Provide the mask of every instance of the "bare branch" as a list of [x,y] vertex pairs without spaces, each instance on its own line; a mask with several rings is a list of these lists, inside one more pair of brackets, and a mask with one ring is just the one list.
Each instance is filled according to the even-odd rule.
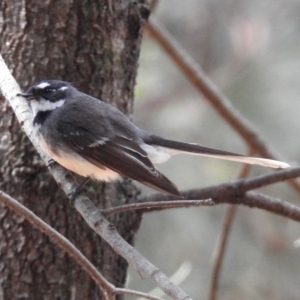
[[218,246],[217,245],[216,255],[214,259],[214,264],[213,269],[210,286],[210,290],[209,299],[213,300],[217,299],[218,290],[219,286],[219,281],[223,264],[224,257],[225,255],[226,247],[228,243],[229,237],[231,230],[233,222],[235,218],[238,206],[232,205],[230,205],[227,210],[222,232]]
[[[256,193],[250,192],[246,193],[247,191],[271,184],[300,176],[300,168],[292,168],[290,169],[276,172],[271,174],[245,180],[237,180],[231,183],[227,183],[200,189],[195,189],[187,191],[180,191],[187,199],[204,199],[211,198],[215,204],[227,203],[228,204],[241,204],[246,206],[259,208],[292,219],[296,221],[300,221],[300,209],[299,207],[282,200]],[[140,199],[141,202],[147,202],[175,200],[175,197],[158,193]]]
[[259,208],[279,215],[286,217],[295,221],[300,222],[300,207],[280,199],[262,194],[253,192],[248,192],[240,199],[235,199],[238,201],[221,201],[218,203],[229,203],[242,204],[251,207]]
[[[185,198],[191,200],[212,198],[213,202],[218,197],[222,195],[226,198],[227,197],[233,197],[242,195],[247,191],[259,188],[272,184],[296,178],[300,176],[300,168],[289,168],[279,171],[277,171],[267,175],[262,175],[254,178],[248,179],[244,179],[236,180],[232,182],[219,185],[212,186],[200,189],[193,189],[185,191],[181,191]],[[175,200],[176,198],[172,196],[160,193],[156,193],[151,195],[140,198],[140,202],[145,202],[166,201]]]
[[2,191],[0,191],[0,202],[11,209],[18,214],[23,217],[36,228],[45,234],[58,246],[68,253],[76,262],[80,264],[85,271],[94,279],[96,283],[102,290],[106,298],[114,300],[114,296],[120,294],[125,294],[129,295],[142,297],[146,299],[158,300],[162,300],[162,299],[148,294],[132,290],[119,288],[116,287],[104,278],[101,274],[87,258],[66,238],[61,234],[50,226],[31,211],[22,204],[15,199],[8,195]]
[[54,243],[60,247],[65,251],[79,263],[82,267],[95,281],[103,291],[104,295],[113,295],[115,288],[112,284],[107,281],[97,270],[89,260],[67,239],[62,235],[51,227],[23,205],[15,199],[0,190],[0,202],[22,216],[28,221],[35,227],[48,236]]
[[149,212],[149,211],[165,209],[176,208],[188,207],[201,206],[214,206],[214,202],[210,199],[206,199],[208,200],[189,200],[167,201],[154,202],[136,203],[124,205],[101,210],[103,211],[101,212],[105,215],[113,214],[131,210],[143,210]]
[[96,283],[102,290],[106,299],[115,299],[115,295],[120,294],[125,294],[143,297],[143,298],[147,299],[158,300],[162,300],[162,299],[151,295],[136,291],[128,289],[117,288],[105,279],[101,274],[87,258],[67,239],[62,235],[42,220],[18,201],[0,190],[0,202],[14,211],[23,217],[35,227],[48,236],[54,243],[60,247],[70,255],[76,262],[80,264],[85,271],[94,279]]
[[138,251],[122,239],[114,226],[105,219],[101,213],[91,201],[85,197],[77,197],[75,201],[75,206],[80,213],[89,225],[97,233],[119,254],[127,260],[128,264],[134,268],[143,278],[145,277],[150,278],[155,283],[168,295],[176,299],[184,299],[186,300],[191,299],[180,289],[156,267],[142,256]]
[[[133,267],[141,274],[145,277],[150,279],[168,295],[174,299],[183,300],[191,299],[188,295],[173,283],[168,277],[145,258],[119,235],[115,229],[103,216],[99,210],[87,197],[80,196],[76,198],[75,206],[78,211],[95,231],[98,234],[119,254]],[[46,164],[48,164],[49,158],[41,149],[33,132],[32,123],[32,114],[26,101],[21,97],[16,97],[16,94],[20,92],[20,88],[10,73],[1,55],[0,56],[0,90],[2,94],[10,103],[22,128],[28,136]],[[56,164],[51,170],[52,175],[64,192],[69,196],[76,188],[75,182],[65,175],[69,172]]]

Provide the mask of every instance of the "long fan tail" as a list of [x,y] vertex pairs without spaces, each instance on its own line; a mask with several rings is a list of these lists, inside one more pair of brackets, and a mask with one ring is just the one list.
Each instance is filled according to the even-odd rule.
[[286,163],[279,161],[269,159],[254,157],[250,157],[230,152],[215,149],[201,146],[197,144],[180,142],[166,139],[156,136],[152,135],[145,140],[146,143],[154,146],[163,148],[163,151],[169,154],[173,154],[184,153],[198,155],[215,158],[233,161],[244,163],[251,164],[259,165],[276,169],[287,168],[291,166]]

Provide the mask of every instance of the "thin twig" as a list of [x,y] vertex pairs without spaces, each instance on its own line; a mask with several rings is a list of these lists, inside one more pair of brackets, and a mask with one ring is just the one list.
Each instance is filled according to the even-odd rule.
[[263,194],[252,192],[247,192],[243,197],[239,199],[238,198],[234,199],[237,201],[222,201],[226,199],[220,199],[219,203],[230,203],[241,204],[253,208],[258,208],[280,215],[295,221],[300,222],[300,207],[283,200],[273,197],[268,196]]
[[219,198],[213,199],[216,204],[234,204],[236,205],[241,204],[247,206],[251,208],[257,208],[271,212],[280,215],[298,222],[300,222],[300,207],[283,200],[273,197],[268,196],[263,194],[252,192],[248,192],[243,195],[225,195],[225,197],[220,196]]
[[136,203],[130,204],[104,209],[102,211],[103,214],[106,215],[118,213],[131,210],[144,210],[145,212],[150,210],[150,211],[159,209],[159,210],[163,209],[178,208],[188,207],[201,206],[213,206],[214,202],[210,199],[205,199],[207,200],[186,200],[166,201],[154,202]]
[[[292,169],[277,172],[270,175],[266,175],[250,179],[237,180],[231,183],[227,183],[200,189],[196,189],[185,191],[179,191],[184,195],[186,199],[204,199],[211,198],[215,204],[227,203],[228,204],[240,204],[251,207],[259,208],[292,219],[296,221],[300,221],[300,208],[297,206],[276,198],[267,196],[260,194],[246,191],[266,185],[286,180],[300,176],[300,168],[290,168]],[[166,201],[175,200],[175,197],[159,193],[140,198],[140,202]]]
[[[75,207],[87,222],[90,227],[99,235],[120,255],[140,274],[144,277],[149,279],[162,289],[165,293],[174,299],[179,300],[187,300],[191,299],[184,291],[177,286],[161,271],[156,267],[121,237],[111,224],[106,220],[99,210],[87,197],[80,196],[75,199]],[[20,89],[17,83],[10,73],[1,55],[0,56],[0,92],[10,103],[22,128],[29,138],[45,163],[47,165],[50,158],[44,153],[40,147],[36,137],[33,132],[32,123],[32,114],[25,99],[21,97],[16,97],[16,93],[20,93]],[[76,189],[76,185],[71,177],[66,175],[68,171],[57,165],[51,167],[51,174],[62,189],[66,195],[70,195]]]
[[212,275],[210,285],[209,299],[212,300],[216,300],[217,298],[220,277],[224,259],[226,248],[234,219],[237,211],[238,206],[232,205],[230,205],[227,210],[222,232],[218,247],[217,248],[216,252],[216,256],[214,259],[214,263]]
[[[216,300],[217,298],[219,283],[220,276],[224,259],[225,254],[232,226],[235,219],[236,214],[238,206],[230,205],[227,210],[222,232],[215,256],[213,269],[210,289],[209,298],[211,300]],[[244,178],[248,176],[252,166],[245,164],[242,169],[238,177],[240,179]],[[249,156],[253,154],[250,150]]]
[[57,245],[67,252],[70,256],[74,258],[76,262],[80,264],[83,269],[92,277],[102,290],[105,295],[113,295],[115,287],[104,278],[87,258],[67,239],[62,235],[51,227],[23,205],[15,199],[0,190],[0,202],[11,209],[15,212],[22,216],[28,221],[35,227],[45,234]]

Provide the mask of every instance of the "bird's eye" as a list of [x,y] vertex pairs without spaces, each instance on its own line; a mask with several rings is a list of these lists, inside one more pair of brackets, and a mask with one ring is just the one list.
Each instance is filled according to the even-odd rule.
[[45,94],[49,94],[53,92],[55,90],[51,88],[45,88],[44,91]]

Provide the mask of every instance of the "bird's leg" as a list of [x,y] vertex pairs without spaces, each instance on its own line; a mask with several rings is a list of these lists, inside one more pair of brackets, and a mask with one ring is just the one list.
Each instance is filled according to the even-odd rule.
[[59,164],[53,159],[49,159],[47,166],[48,168],[52,168],[55,164]]
[[74,191],[67,195],[70,199],[71,205],[74,206],[74,201],[75,199],[81,191],[82,189],[90,179],[89,177],[85,178],[84,180]]

